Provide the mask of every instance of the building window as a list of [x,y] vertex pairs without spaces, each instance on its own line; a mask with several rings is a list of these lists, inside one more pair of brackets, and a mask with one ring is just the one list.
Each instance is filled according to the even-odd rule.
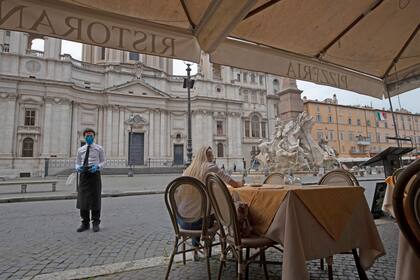
[[377,120],[375,123],[376,127],[380,127],[379,122]]
[[139,53],[131,52],[129,52],[129,60],[138,61],[139,61],[140,55],[139,57]]
[[261,134],[262,138],[266,138],[266,122],[261,122]]
[[263,77],[261,74],[259,77],[259,84],[262,85],[263,85]]
[[218,121],[216,122],[217,124],[217,135],[219,136],[224,135],[223,130],[223,121]]
[[250,121],[245,121],[245,137],[250,137]]
[[333,122],[332,116],[328,116],[328,122],[331,123]]
[[371,124],[370,120],[368,120],[367,119],[366,124],[369,128],[371,125]]
[[244,91],[243,94],[244,98],[244,102],[248,103],[249,101],[248,95],[248,91]]
[[105,47],[101,47],[100,50],[100,58],[101,60],[105,60],[105,49],[106,51]]
[[251,119],[251,131],[252,137],[260,137],[260,124],[258,116],[256,116],[254,115]]
[[251,103],[253,104],[257,104],[257,94],[254,92],[252,92],[251,95]]
[[34,126],[35,124],[35,117],[36,111],[33,109],[25,109],[25,114],[24,125],[27,126]]
[[264,105],[265,103],[265,97],[263,93],[261,93],[260,96],[260,104]]
[[22,149],[22,157],[33,157],[33,149],[34,143],[33,139],[28,137],[23,140]]
[[388,128],[388,126],[387,122],[384,122],[384,127],[387,128]]
[[274,79],[273,82],[273,87],[274,93],[275,93],[279,92],[280,88],[279,85],[279,81],[276,79]]
[[377,143],[381,143],[381,134],[379,133],[377,133],[376,136]]
[[247,82],[247,78],[248,74],[247,73],[243,73],[243,82]]
[[252,73],[250,76],[251,80],[251,83],[255,83],[256,79],[255,81],[255,74]]
[[350,118],[348,118],[348,124],[351,125],[352,123],[352,119]]
[[317,122],[322,122],[322,118],[320,114],[318,114],[317,117]]
[[224,157],[224,148],[222,143],[218,143],[217,146],[217,156],[220,157]]
[[361,120],[359,119],[357,119],[357,125],[360,126],[361,126]]
[[239,73],[235,76],[237,77],[236,80],[239,81],[241,80],[241,74]]
[[323,139],[323,134],[322,130],[317,130],[317,139],[319,140]]

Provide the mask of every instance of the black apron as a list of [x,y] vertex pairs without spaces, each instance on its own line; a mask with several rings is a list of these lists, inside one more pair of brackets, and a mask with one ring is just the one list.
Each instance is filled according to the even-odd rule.
[[77,194],[78,192],[77,199],[77,203],[76,207],[81,210],[101,210],[101,176],[99,171],[95,173],[86,172],[80,173],[80,182],[78,185]]

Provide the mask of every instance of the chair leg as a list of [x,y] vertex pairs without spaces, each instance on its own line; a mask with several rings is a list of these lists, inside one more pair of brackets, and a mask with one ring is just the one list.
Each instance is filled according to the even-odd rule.
[[220,280],[221,278],[223,266],[225,265],[226,256],[227,254],[227,250],[222,250],[222,253],[220,257],[220,264],[219,268],[218,275],[217,279]]
[[246,262],[249,260],[250,254],[250,248],[246,248],[245,263],[246,261],[245,274],[245,279],[248,280],[249,266],[250,265]]
[[243,271],[244,273],[243,264],[243,255],[242,248],[238,249],[237,248],[238,260],[237,259],[238,266],[237,271],[238,276],[238,280],[242,280],[243,278]]
[[204,242],[204,250],[206,261],[207,267],[208,279],[211,280],[210,259],[209,261],[210,258],[211,242],[212,241],[206,240]]
[[322,257],[320,260],[320,269],[323,270],[324,270],[324,260]]
[[172,251],[169,262],[165,278],[167,280],[169,276],[170,272],[174,257],[177,251],[178,243],[179,239],[177,237],[174,244],[174,246],[173,251]]
[[263,265],[264,276],[266,280],[268,280],[269,279],[267,267],[266,261],[265,250],[261,249],[260,248],[260,252]]
[[185,254],[186,247],[185,238],[182,239],[183,241],[182,247],[183,253],[182,252],[183,261],[184,266],[186,263],[186,252]]
[[333,256],[330,256],[326,258],[327,265],[328,277],[329,280],[333,280],[333,270],[332,266],[333,260]]
[[356,264],[357,272],[358,270],[359,279],[362,280],[368,280],[366,273],[361,266],[359,257],[356,249],[352,249],[353,256]]

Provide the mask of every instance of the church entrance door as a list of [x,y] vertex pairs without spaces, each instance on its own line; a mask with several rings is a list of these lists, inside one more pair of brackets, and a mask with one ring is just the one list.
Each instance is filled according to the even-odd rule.
[[133,137],[130,139],[129,137],[129,165],[144,165],[144,133],[130,133],[130,137]]
[[184,145],[182,144],[174,144],[174,160],[173,164],[176,165],[183,165],[184,163],[183,154],[184,156]]

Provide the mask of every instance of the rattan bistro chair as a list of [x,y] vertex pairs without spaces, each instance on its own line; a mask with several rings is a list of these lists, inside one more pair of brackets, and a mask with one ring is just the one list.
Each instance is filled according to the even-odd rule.
[[[195,248],[186,249],[186,241],[197,236],[203,241],[204,245],[200,241],[198,249],[204,250],[205,257],[207,262],[208,279],[211,279],[210,266],[209,260],[210,254],[210,249],[212,245],[212,241],[218,229],[218,225],[215,223],[212,227],[208,228],[211,206],[205,187],[201,181],[195,178],[187,176],[183,176],[175,179],[169,183],[165,191],[165,201],[175,233],[175,238],[174,247],[170,257],[165,279],[168,279],[175,254],[183,254],[183,263],[186,263],[185,253],[195,250]],[[182,216],[178,209],[181,202],[177,195],[177,191],[181,191],[183,188],[187,188],[182,191],[198,192],[200,200],[201,209],[199,215],[192,217],[186,217]],[[199,230],[187,230],[182,228],[178,225],[177,218],[189,223],[193,223],[202,219],[202,228]],[[182,250],[178,249],[182,244]]]
[[272,173],[266,177],[263,183],[264,184],[275,184],[282,185],[285,183],[284,179],[284,175],[282,173],[274,172],[276,173]]
[[[218,279],[221,279],[222,270],[225,263],[227,254],[231,251],[238,265],[238,279],[242,279],[243,275],[247,280],[248,274],[248,267],[251,262],[260,262],[263,266],[265,279],[268,279],[268,274],[266,266],[265,254],[265,250],[275,244],[275,242],[267,238],[256,235],[244,238],[241,235],[239,228],[238,220],[233,201],[231,196],[224,182],[214,173],[209,173],[206,178],[206,187],[219,224],[222,241],[225,241],[226,246],[222,250],[220,261],[221,261],[218,274]],[[249,257],[250,248],[258,249],[259,250]],[[244,260],[243,249],[246,249],[246,255]],[[256,261],[256,257],[260,257],[260,261]]]
[[399,175],[395,187],[393,194],[393,207],[396,219],[399,227],[404,236],[418,257],[420,259],[420,159],[418,159],[405,168]]
[[[351,173],[343,169],[339,168],[326,173],[320,180],[318,184],[319,185],[345,186],[360,186],[358,181],[355,176]],[[360,280],[361,279],[367,279],[366,275],[360,264],[358,254],[356,249],[352,249],[352,252],[343,252],[339,254],[353,254]],[[333,279],[333,273],[332,269],[333,257],[331,256],[327,258],[328,275],[328,279],[331,280]],[[324,259],[320,259],[320,264],[322,271],[324,268]]]

